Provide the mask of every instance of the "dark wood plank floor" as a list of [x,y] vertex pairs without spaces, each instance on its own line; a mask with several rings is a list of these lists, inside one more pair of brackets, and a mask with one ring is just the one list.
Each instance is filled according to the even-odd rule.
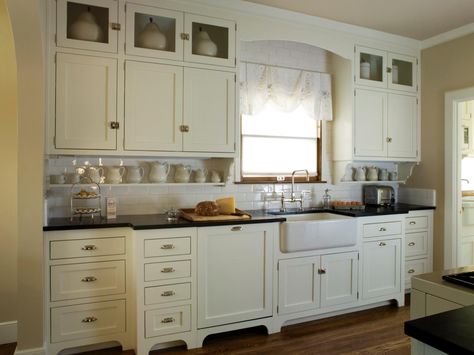
[[[398,355],[410,355],[410,340],[403,332],[403,323],[409,319],[409,306],[398,308],[394,306],[385,306],[378,308],[330,318],[284,327],[280,333],[267,335],[265,328],[259,327],[208,336],[205,341],[203,348],[187,351],[185,347],[161,350],[152,352],[153,355],[188,354],[186,355],[201,354],[269,354],[278,355],[282,354],[303,355],[317,354],[330,355],[370,355],[375,354]],[[133,351],[122,352],[119,348],[85,353],[82,355],[134,355]],[[12,355],[14,350],[14,344],[0,345],[0,355]]]

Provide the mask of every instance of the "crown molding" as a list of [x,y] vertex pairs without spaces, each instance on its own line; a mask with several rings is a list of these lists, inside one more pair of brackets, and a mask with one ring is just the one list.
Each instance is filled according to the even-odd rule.
[[432,37],[425,40],[421,41],[421,50],[426,49],[458,38],[474,33],[474,22],[469,24],[468,24],[441,34]]

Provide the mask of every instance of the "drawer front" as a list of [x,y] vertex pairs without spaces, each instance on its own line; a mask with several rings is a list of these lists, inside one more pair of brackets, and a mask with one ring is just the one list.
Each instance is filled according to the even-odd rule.
[[427,229],[428,227],[428,217],[426,216],[419,216],[417,217],[407,217],[405,220],[405,227],[406,231],[412,230],[423,229]]
[[145,287],[145,305],[157,304],[174,301],[188,300],[191,299],[191,283],[183,283],[181,284],[175,284],[153,287]]
[[56,259],[73,258],[97,256],[117,255],[121,255],[125,254],[125,237],[116,237],[112,238],[99,238],[75,240],[51,241],[50,244],[50,259],[52,260]]
[[190,305],[183,306],[161,309],[151,310],[145,312],[145,337],[147,338],[186,331],[190,331]]
[[190,277],[191,273],[191,264],[190,260],[185,260],[183,261],[176,261],[145,264],[145,268],[144,275],[145,281],[151,281],[171,279],[177,278]]
[[125,300],[115,300],[117,301],[99,302],[97,303],[51,308],[51,342],[55,343],[59,342],[117,333],[125,332]]
[[125,292],[125,260],[117,261],[90,263],[73,264],[52,266],[50,267],[51,285],[51,301],[55,301],[107,295],[120,294]]
[[397,221],[393,222],[372,223],[363,225],[363,237],[381,237],[391,235],[396,235],[401,234],[402,228],[401,222]]
[[422,255],[427,254],[428,250],[427,242],[428,242],[428,232],[419,232],[417,233],[407,233],[405,240],[405,256],[411,256]]
[[184,237],[180,238],[156,239],[148,239],[144,241],[144,258],[151,257],[169,256],[178,255],[189,255],[191,252],[191,239],[188,237]]
[[429,269],[428,260],[429,259],[418,259],[416,260],[410,260],[405,262],[405,281],[408,281],[413,276],[429,272],[428,267]]

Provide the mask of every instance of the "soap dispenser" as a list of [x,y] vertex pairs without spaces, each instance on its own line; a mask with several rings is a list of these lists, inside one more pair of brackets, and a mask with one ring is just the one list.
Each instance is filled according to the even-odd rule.
[[325,193],[323,196],[323,208],[328,209],[331,207],[331,197],[328,192],[331,190],[327,189],[326,188]]

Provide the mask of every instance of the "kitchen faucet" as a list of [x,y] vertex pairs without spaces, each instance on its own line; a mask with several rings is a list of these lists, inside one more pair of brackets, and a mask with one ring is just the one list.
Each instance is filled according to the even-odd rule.
[[284,212],[285,210],[285,205],[284,207],[285,202],[299,202],[300,206],[300,210],[302,210],[303,206],[303,197],[301,196],[300,198],[296,198],[296,195],[294,191],[294,182],[295,174],[299,172],[304,172],[306,175],[306,181],[309,181],[309,173],[307,169],[302,169],[298,170],[294,170],[292,173],[291,184],[291,194],[289,199],[285,198],[284,196],[284,192],[282,192],[281,201],[281,206],[280,211]]

